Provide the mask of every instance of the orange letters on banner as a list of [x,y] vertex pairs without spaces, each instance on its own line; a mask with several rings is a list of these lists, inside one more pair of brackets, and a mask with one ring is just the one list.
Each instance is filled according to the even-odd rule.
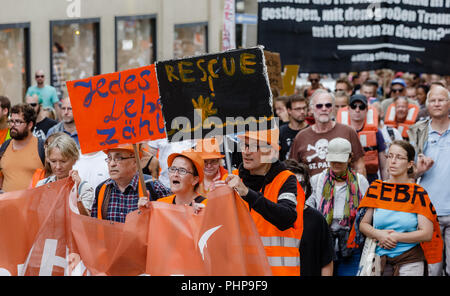
[[[424,216],[433,222],[433,236],[431,241],[421,243],[426,259],[429,264],[437,263],[442,260],[443,242],[437,217],[434,207],[431,202],[426,191],[419,185],[412,183],[407,183],[403,184],[383,182],[379,180],[372,182],[360,204],[358,209],[366,207],[377,208],[420,214]],[[357,246],[353,243],[356,233],[353,225],[348,241],[348,245],[352,247]]]
[[155,65],[153,64],[144,67],[113,73],[95,76],[85,79],[70,81],[66,82],[72,106],[81,149],[83,153],[89,153],[119,146],[121,144],[133,144],[148,140],[154,140],[166,137],[164,121],[162,114]]

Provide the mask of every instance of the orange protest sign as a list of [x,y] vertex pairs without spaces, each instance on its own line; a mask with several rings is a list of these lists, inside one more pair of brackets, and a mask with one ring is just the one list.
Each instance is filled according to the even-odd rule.
[[289,96],[294,94],[295,92],[296,81],[298,74],[300,66],[298,65],[285,65],[283,75],[282,73],[283,79],[283,88],[280,92],[281,97],[282,96]]
[[82,154],[99,151],[125,144],[133,144],[148,140],[154,140],[166,137],[164,120],[162,115],[155,64],[144,67],[90,77],[85,79],[70,81],[66,83],[73,110],[74,118],[79,138]]

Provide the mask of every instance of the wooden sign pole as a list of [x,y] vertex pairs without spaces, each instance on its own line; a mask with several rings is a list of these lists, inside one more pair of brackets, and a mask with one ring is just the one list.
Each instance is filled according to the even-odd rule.
[[[143,197],[149,198],[149,196],[147,194],[147,189],[146,189],[144,177],[140,161],[139,153],[138,149],[137,144],[133,144],[134,152],[139,174],[139,176],[141,187],[142,190],[144,195]],[[142,198],[140,195],[139,198]]]

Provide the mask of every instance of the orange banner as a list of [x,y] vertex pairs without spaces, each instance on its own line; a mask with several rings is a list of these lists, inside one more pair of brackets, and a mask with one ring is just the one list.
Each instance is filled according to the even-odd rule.
[[154,140],[166,137],[156,74],[155,64],[144,67],[90,77],[85,79],[70,81],[66,83],[71,102],[75,122],[79,138],[81,150],[84,154],[116,147],[121,144],[130,144],[137,143],[147,140]]
[[203,275],[210,276],[233,275],[240,276],[249,275],[253,276],[272,275],[265,252],[255,226],[241,199],[228,188],[222,187],[210,192],[208,205],[202,214],[195,215],[191,207],[152,202],[152,208],[133,212],[128,215],[125,223],[116,223],[80,215],[76,206],[76,193],[72,187],[73,183],[67,179],[33,189],[0,194],[0,275],[181,275],[192,276]]
[[[433,222],[433,233],[432,240],[428,242],[422,242],[421,245],[428,263],[433,264],[441,261],[443,252],[443,242],[435,209],[426,191],[420,186],[414,183],[405,183],[401,184],[384,182],[380,180],[372,182],[360,204],[358,209],[366,207],[373,208],[379,208],[398,211],[420,214],[424,216]],[[356,232],[354,224],[348,240],[348,247],[356,247],[355,240]]]

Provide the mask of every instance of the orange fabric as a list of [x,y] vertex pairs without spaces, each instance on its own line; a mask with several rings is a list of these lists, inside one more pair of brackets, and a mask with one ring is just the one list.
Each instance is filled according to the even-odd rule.
[[[157,199],[158,202],[164,202],[169,204],[173,204],[174,200],[176,196],[176,194],[175,194],[168,196]],[[200,203],[202,204],[207,205],[207,200],[206,198]]]
[[35,188],[37,183],[41,180],[45,178],[45,175],[46,173],[44,168],[40,169],[36,169],[35,173],[33,175],[31,183],[31,188]]
[[[303,211],[305,199],[304,193],[300,185],[297,183],[297,219],[293,227],[283,231],[280,230],[263,218],[260,214],[255,211],[251,211],[251,215],[261,237],[286,237],[300,240],[303,232]],[[265,186],[264,193],[264,197],[275,203],[278,201],[279,191],[289,176],[294,175],[291,171],[285,170],[278,174],[273,181]],[[298,247],[286,247],[265,246],[266,253],[268,257],[298,257],[300,256]],[[300,265],[296,266],[276,266],[271,267],[273,275],[284,276],[300,276]]]
[[10,138],[9,130],[10,132],[9,128],[5,128],[5,129],[0,130],[0,145],[4,143],[4,142]]
[[[371,184],[362,200],[358,209],[364,207],[385,209],[419,214],[424,216],[433,222],[433,236],[431,241],[421,243],[426,259],[429,264],[437,263],[442,261],[443,242],[437,217],[434,207],[431,202],[426,191],[419,185],[411,183],[403,183],[405,184],[384,182],[377,180]],[[357,247],[354,241],[356,234],[354,225],[349,236],[348,247]]]
[[5,193],[0,200],[0,238],[2,242],[2,250],[0,254],[0,264],[3,275],[55,276],[60,275],[101,275],[126,276],[149,275],[164,276],[173,275],[198,276],[266,276],[272,274],[266,256],[255,226],[241,199],[231,189],[224,187],[219,188],[208,194],[209,204],[203,211],[196,215],[192,207],[165,204],[151,201],[152,207],[128,213],[126,223],[113,223],[78,214],[76,205],[77,199],[72,180],[67,178],[34,189]]
[[[103,203],[105,196],[106,184],[104,183],[101,187],[99,191],[97,205],[97,219],[103,220],[102,213],[102,209]],[[138,191],[139,197],[144,197],[144,196],[141,184],[141,180],[139,178],[138,183]]]
[[[362,130],[358,134],[361,143],[364,148],[372,148],[369,150],[364,152],[364,160],[366,168],[367,173],[375,174],[378,171],[379,163],[377,146],[376,133],[378,130],[378,113],[376,109],[370,106],[369,105],[368,109],[365,122]],[[336,121],[343,124],[351,126],[351,121],[348,108],[349,107],[339,108],[337,115]]]
[[398,129],[404,139],[409,137],[407,133],[408,130],[411,125],[415,124],[420,108],[415,104],[409,103],[408,106],[408,114],[406,119],[403,123],[399,123],[396,121],[395,108],[395,104],[394,103],[390,104],[386,112],[384,123],[387,125]]

